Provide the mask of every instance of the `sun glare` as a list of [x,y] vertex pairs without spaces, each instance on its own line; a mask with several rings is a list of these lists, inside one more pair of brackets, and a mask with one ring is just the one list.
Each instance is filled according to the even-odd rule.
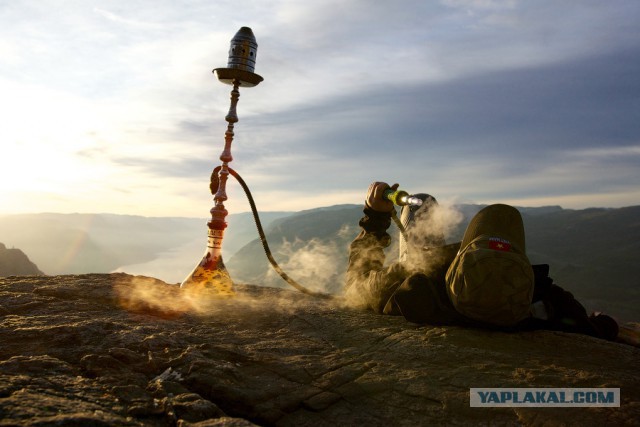
[[0,139],[3,143],[2,154],[2,168],[0,168],[0,194],[28,192],[62,192],[100,174],[100,168],[85,159],[80,159],[77,154],[95,145],[94,134],[100,127],[96,112],[82,101],[65,94],[37,87],[0,84],[3,96],[0,100],[0,113],[5,119],[0,130]]

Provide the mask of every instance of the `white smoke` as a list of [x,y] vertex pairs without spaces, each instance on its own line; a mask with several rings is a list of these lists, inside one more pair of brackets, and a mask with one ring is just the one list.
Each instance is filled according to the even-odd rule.
[[399,258],[409,270],[422,272],[428,274],[434,266],[442,262],[442,255],[438,248],[448,243],[454,243],[448,240],[464,218],[464,217],[454,206],[445,204],[425,206],[416,212],[414,219],[407,225],[406,236],[406,244],[401,243]]
[[[345,261],[348,254],[347,249],[335,241],[323,242],[315,238],[307,242],[297,239],[293,242],[284,240],[274,257],[283,261],[279,263],[280,267],[292,278],[303,286],[313,291],[327,293],[338,293],[343,285],[346,262]],[[272,283],[276,281],[282,282],[282,279],[274,269],[269,269],[265,278],[266,283]]]

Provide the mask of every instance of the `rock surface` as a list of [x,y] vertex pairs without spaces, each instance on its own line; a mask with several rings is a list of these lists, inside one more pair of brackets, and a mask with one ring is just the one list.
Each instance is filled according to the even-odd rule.
[[[151,278],[121,274],[0,278],[0,426],[246,426],[253,425],[306,426],[365,425],[373,426],[460,425],[637,425],[640,419],[640,348],[570,334],[545,331],[512,334],[452,327],[415,326],[402,319],[342,308],[338,300],[314,298],[290,290],[237,285],[238,296],[230,300],[203,302],[190,300],[175,287]],[[620,387],[620,408],[469,408],[469,387]]]

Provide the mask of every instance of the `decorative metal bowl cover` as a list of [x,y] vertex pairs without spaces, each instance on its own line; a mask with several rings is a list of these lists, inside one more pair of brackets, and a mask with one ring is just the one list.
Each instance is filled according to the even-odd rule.
[[256,39],[250,27],[242,27],[231,40],[228,61],[227,68],[239,69],[254,73],[258,45],[257,44]]

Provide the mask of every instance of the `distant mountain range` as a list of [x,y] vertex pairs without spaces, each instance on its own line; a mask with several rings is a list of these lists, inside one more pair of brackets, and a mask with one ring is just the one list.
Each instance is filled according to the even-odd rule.
[[[200,259],[206,246],[206,218],[151,218],[135,216],[104,214],[34,214],[0,216],[0,243],[23,250],[42,272],[50,275],[92,273],[119,271],[156,277],[170,283],[180,282]],[[624,320],[636,321],[640,320],[640,225],[640,206],[622,208],[573,210],[551,207],[521,208],[527,235],[527,250],[532,263],[549,263],[554,281],[574,293],[589,310],[599,310],[610,313]],[[306,287],[327,292],[340,292],[348,254],[348,245],[359,232],[358,221],[362,215],[362,207],[358,205],[341,205],[296,212],[264,212],[260,217],[275,259],[290,276]],[[250,213],[229,214],[222,255],[235,282],[281,287],[288,286],[270,266],[261,245]],[[469,220],[483,206],[475,205],[453,206],[446,240],[452,242],[460,239]],[[393,260],[397,253],[397,239],[388,250],[388,259]],[[392,224],[390,232],[395,237],[398,232]]]

